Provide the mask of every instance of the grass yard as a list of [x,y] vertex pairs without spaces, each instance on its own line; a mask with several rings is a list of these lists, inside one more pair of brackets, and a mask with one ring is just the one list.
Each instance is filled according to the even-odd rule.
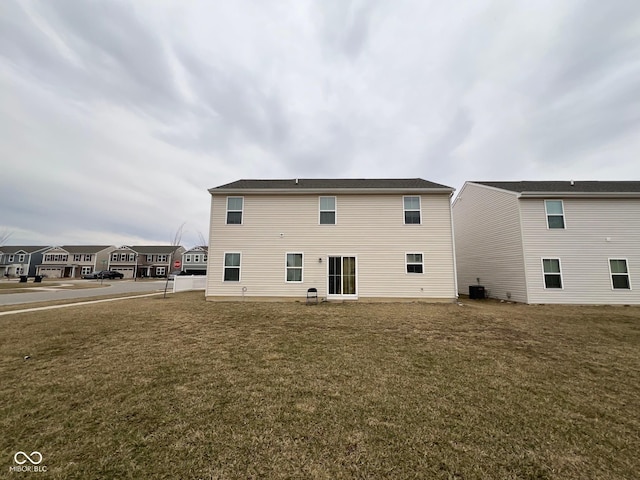
[[386,304],[206,303],[201,293],[185,293],[165,299],[155,297],[0,317],[0,477],[17,478],[22,474],[9,471],[16,451],[40,451],[48,471],[37,478],[176,479],[278,478],[591,479],[637,479],[640,466],[640,307],[561,307],[469,302],[464,305]]

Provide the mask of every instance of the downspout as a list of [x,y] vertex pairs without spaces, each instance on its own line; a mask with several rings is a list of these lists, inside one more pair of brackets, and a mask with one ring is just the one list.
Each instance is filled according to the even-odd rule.
[[450,194],[450,200],[449,204],[450,208],[450,215],[451,237],[452,254],[453,262],[453,272],[454,278],[455,298],[457,302],[459,295],[458,291],[457,270],[457,266],[455,244],[455,234],[453,218],[453,212],[452,210],[453,206],[451,200],[453,196],[453,190]]

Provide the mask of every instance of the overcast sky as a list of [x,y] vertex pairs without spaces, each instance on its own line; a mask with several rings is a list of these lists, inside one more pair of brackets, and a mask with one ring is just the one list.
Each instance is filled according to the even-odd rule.
[[465,180],[640,179],[640,2],[636,0],[441,1],[411,0],[168,1],[2,0],[0,9],[0,230],[13,232],[9,244],[141,244],[169,242],[178,227],[185,222],[183,244],[189,248],[208,236],[209,188],[242,178],[419,177],[460,189]]

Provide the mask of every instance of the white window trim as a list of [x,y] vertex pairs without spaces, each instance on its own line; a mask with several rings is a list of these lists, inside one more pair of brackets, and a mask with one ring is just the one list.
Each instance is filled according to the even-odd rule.
[[[342,298],[347,299],[359,299],[359,269],[358,254],[328,254],[324,256],[325,260],[326,268],[326,286],[327,298],[338,299]],[[350,257],[355,259],[355,272],[356,288],[354,294],[346,294],[342,293],[338,294],[329,294],[329,284],[330,280],[329,275],[329,257],[339,257],[342,259],[346,257]]]
[[[242,282],[242,252],[236,251],[223,251],[222,261],[223,265],[222,266],[222,280],[223,284],[228,283],[234,284]],[[226,268],[239,268],[239,276],[238,281],[225,281],[225,272]],[[237,267],[233,266],[227,267],[225,263],[227,254],[240,254],[240,265]]]
[[[629,266],[629,262],[627,258],[615,257],[609,257],[608,260],[609,275],[611,286],[612,291],[632,291],[631,274]],[[624,260],[626,265],[627,271],[626,275],[628,276],[629,289],[614,288],[613,281],[613,274],[611,270],[611,260]],[[617,275],[624,275],[622,274],[614,274]]]
[[[411,251],[413,252],[405,252],[405,274],[408,275],[424,275],[425,270],[424,261],[424,253],[422,252],[415,252]],[[414,265],[418,265],[418,262],[408,262],[407,256],[410,254],[415,255],[421,255],[422,261],[419,263],[422,267],[422,272],[420,273],[412,272],[408,272],[408,266],[409,264]]]
[[[284,257],[285,261],[285,270],[284,274],[285,278],[285,283],[289,283],[298,284],[304,283],[304,252],[286,252]],[[292,255],[302,255],[302,263],[301,267],[287,267],[287,256],[291,254]],[[296,269],[301,269],[301,281],[293,281],[288,280],[288,276],[287,274],[289,268]]]
[[23,263],[25,260],[25,254],[18,254],[18,261],[19,263]]
[[[327,226],[334,225],[338,225],[337,208],[337,196],[326,195],[318,196],[318,225]],[[334,210],[321,210],[321,198],[334,198]],[[321,223],[321,212],[334,212],[334,224],[325,224]]]
[[8,263],[13,263],[14,261],[14,255],[12,254],[10,255],[8,255]]
[[[228,196],[227,195],[225,203],[226,201],[225,209],[226,207],[225,218],[225,225],[243,225],[244,223],[244,209],[245,201],[244,196]],[[242,209],[240,210],[229,210],[229,199],[232,198],[238,198],[242,199]],[[228,223],[228,213],[231,212],[241,212],[241,220],[240,224],[232,224]],[[236,253],[234,252],[229,252],[232,253]]]
[[[542,284],[545,291],[559,291],[564,290],[565,284],[563,276],[563,271],[560,257],[541,257],[542,279]],[[544,260],[557,260],[560,272],[559,272],[561,284],[561,288],[547,288],[545,281],[545,274],[552,275],[559,275],[555,273],[546,273],[544,270]]]
[[[403,217],[402,219],[403,225],[421,225],[423,216],[422,211],[422,202],[421,195],[404,195],[402,198]],[[420,222],[417,224],[412,224],[406,223],[406,219],[405,214],[407,211],[416,211],[412,209],[411,210],[407,210],[405,207],[405,198],[418,198],[419,202],[419,206],[418,210],[420,217]]]
[[[567,228],[566,213],[565,215],[564,201],[561,199],[544,199],[545,213],[545,218],[547,230],[566,230]],[[556,216],[561,216],[557,214],[549,214],[547,208],[547,201],[558,201],[561,203],[562,207],[563,228],[550,228],[549,223],[549,215]]]

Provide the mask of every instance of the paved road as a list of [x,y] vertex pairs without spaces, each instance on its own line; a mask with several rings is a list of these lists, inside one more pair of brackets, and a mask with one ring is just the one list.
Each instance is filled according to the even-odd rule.
[[[0,294],[0,305],[8,305],[69,299],[86,298],[108,295],[117,295],[125,293],[146,292],[152,292],[165,289],[165,280],[151,281],[113,280],[105,281],[104,286],[96,288],[69,290],[64,288],[47,291],[30,290],[24,293],[4,294]],[[81,283],[94,282],[99,284],[99,281],[92,280],[70,281],[62,279],[60,283]],[[46,280],[41,286],[48,289]],[[172,288],[171,282],[169,282],[168,293]]]

